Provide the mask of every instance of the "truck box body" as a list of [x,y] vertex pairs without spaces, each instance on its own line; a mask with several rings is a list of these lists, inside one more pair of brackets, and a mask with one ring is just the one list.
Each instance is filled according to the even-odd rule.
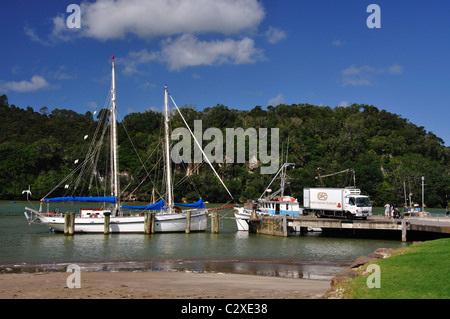
[[350,188],[304,188],[304,209],[310,212],[316,213],[319,216],[325,215],[342,216],[351,216],[366,217],[372,215],[372,208],[368,196],[362,195],[360,189]]

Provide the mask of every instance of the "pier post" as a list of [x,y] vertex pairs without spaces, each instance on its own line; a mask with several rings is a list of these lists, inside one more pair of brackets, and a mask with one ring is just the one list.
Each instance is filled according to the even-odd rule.
[[188,234],[190,233],[191,215],[191,211],[187,211],[186,214],[186,228],[185,233]]
[[151,216],[149,211],[146,211],[144,214],[144,234],[150,234],[151,228]]
[[109,212],[105,212],[104,215],[104,235],[109,235],[110,231],[110,219],[111,213]]
[[211,214],[211,233],[217,234],[219,231],[219,223],[218,212],[216,211],[212,211]]
[[402,242],[406,242],[407,240],[407,232],[406,221],[403,219],[401,223],[402,237]]
[[74,235],[74,225],[75,213],[73,212],[67,212],[65,213],[64,226],[64,234],[66,235],[70,235],[70,236]]
[[288,237],[288,232],[287,221],[287,217],[285,214],[283,217],[283,235],[284,237]]
[[155,213],[154,211],[150,213],[151,227],[151,234],[154,234],[155,232]]

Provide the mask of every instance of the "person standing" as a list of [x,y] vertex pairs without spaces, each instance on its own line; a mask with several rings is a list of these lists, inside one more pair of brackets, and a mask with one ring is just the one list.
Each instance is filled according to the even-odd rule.
[[385,218],[388,219],[389,217],[390,211],[390,207],[389,203],[386,203],[386,205],[384,205],[385,209]]

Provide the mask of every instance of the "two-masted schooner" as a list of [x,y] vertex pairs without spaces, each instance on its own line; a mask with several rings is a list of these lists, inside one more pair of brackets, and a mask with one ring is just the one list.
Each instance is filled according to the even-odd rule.
[[[74,233],[104,233],[105,216],[109,214],[109,233],[143,233],[145,221],[144,210],[155,211],[155,217],[154,232],[184,232],[186,228],[187,213],[190,212],[190,231],[205,231],[207,224],[207,210],[201,198],[196,203],[190,204],[174,203],[170,159],[168,90],[166,85],[164,96],[164,123],[165,143],[164,148],[165,156],[166,201],[162,198],[154,204],[142,206],[121,206],[120,200],[118,156],[118,147],[116,109],[115,68],[114,56],[112,60],[112,79],[109,121],[110,129],[110,190],[110,196],[94,196],[84,197],[80,196],[48,197],[51,192],[41,199],[39,209],[26,207],[25,215],[29,223],[38,222],[46,225],[55,231],[64,232],[65,220],[64,213],[49,210],[49,204],[53,202],[70,202],[103,203],[102,208],[82,208],[74,214]],[[138,213],[122,213],[124,209],[136,209]],[[187,206],[188,210],[178,211],[174,206]],[[73,171],[80,170],[81,165]]]

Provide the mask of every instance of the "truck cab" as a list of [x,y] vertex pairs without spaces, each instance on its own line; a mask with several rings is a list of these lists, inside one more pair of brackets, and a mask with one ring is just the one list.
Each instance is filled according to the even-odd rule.
[[371,216],[372,214],[372,206],[370,200],[368,196],[360,195],[347,195],[344,200],[345,205],[344,210],[345,211],[349,212],[352,216],[357,217],[364,217]]

